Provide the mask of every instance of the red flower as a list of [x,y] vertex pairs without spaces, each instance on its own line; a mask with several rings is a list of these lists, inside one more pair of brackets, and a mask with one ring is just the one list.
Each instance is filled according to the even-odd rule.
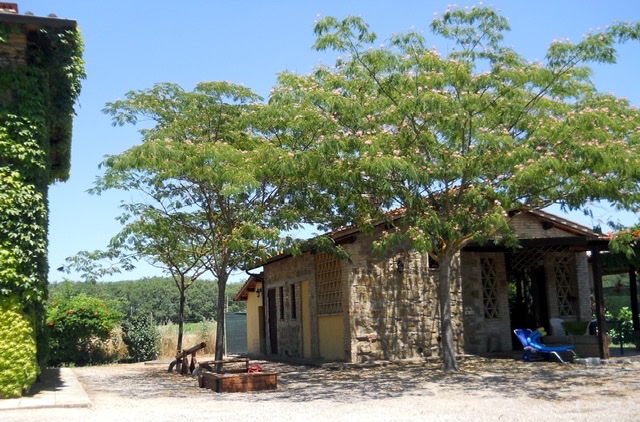
[[54,326],[54,322],[52,321],[50,321],[46,324],[51,327]]
[[76,312],[72,309],[69,309],[67,313],[69,314],[73,314]]

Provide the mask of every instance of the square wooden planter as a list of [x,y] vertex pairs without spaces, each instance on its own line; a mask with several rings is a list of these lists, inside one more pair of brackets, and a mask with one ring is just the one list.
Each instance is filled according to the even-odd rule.
[[219,393],[228,392],[242,392],[268,390],[272,390],[277,389],[277,373],[273,372],[255,372],[249,373],[245,372],[239,373],[224,373],[220,374],[211,372],[204,372],[198,375],[199,386],[202,388],[207,388]]

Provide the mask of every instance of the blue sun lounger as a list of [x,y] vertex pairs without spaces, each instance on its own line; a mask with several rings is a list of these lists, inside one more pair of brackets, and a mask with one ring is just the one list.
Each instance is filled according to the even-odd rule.
[[531,361],[531,355],[537,353],[549,355],[554,355],[561,363],[567,363],[560,354],[562,353],[569,352],[572,354],[572,359],[575,359],[577,356],[573,349],[576,346],[570,345],[551,346],[543,344],[540,340],[543,334],[538,330],[532,331],[529,329],[515,329],[514,333],[522,344],[524,349],[523,356],[524,361]]

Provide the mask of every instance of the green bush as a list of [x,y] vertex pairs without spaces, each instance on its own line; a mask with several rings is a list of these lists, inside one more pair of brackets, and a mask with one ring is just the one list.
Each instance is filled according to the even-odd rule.
[[138,362],[156,359],[160,353],[160,334],[151,314],[145,314],[139,313],[131,316],[122,323],[122,328],[124,332],[123,340],[127,346],[129,356],[128,361]]
[[11,296],[0,296],[0,346],[0,398],[18,397],[31,386],[36,379],[39,369],[36,360],[36,340],[34,312],[25,313],[15,294]]
[[50,330],[49,347],[49,364],[55,366],[63,364],[73,364],[79,366],[104,362],[107,357],[101,343],[108,340],[110,333],[115,328],[122,318],[122,314],[114,310],[114,306],[111,302],[81,294],[70,298],[60,297],[53,299],[49,302],[47,324]]
[[[628,307],[622,307],[615,318],[611,318],[609,334],[611,336],[614,343],[622,345],[633,342],[633,330],[632,313]],[[612,316],[610,313],[608,317]]]

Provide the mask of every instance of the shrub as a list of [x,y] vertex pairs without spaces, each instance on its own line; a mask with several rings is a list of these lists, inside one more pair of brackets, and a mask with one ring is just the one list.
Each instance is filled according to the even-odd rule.
[[101,343],[108,340],[111,332],[121,320],[122,314],[114,310],[114,304],[94,297],[90,297],[84,294],[69,298],[54,298],[49,304],[47,322],[50,332],[49,344],[50,348],[49,359],[49,364],[55,366],[63,364],[74,364],[79,366],[105,362],[106,357]]
[[0,297],[0,344],[0,398],[18,397],[32,385],[38,374],[39,370],[36,360],[35,312],[25,313],[16,295]]
[[612,338],[614,343],[622,345],[626,343],[631,343],[633,340],[633,329],[632,314],[628,307],[622,307],[619,311],[617,317],[613,318],[610,324],[611,328],[608,333]]
[[160,353],[160,334],[151,314],[138,313],[131,316],[122,323],[122,328],[124,333],[123,340],[127,346],[129,355],[127,360],[138,362],[156,359]]

